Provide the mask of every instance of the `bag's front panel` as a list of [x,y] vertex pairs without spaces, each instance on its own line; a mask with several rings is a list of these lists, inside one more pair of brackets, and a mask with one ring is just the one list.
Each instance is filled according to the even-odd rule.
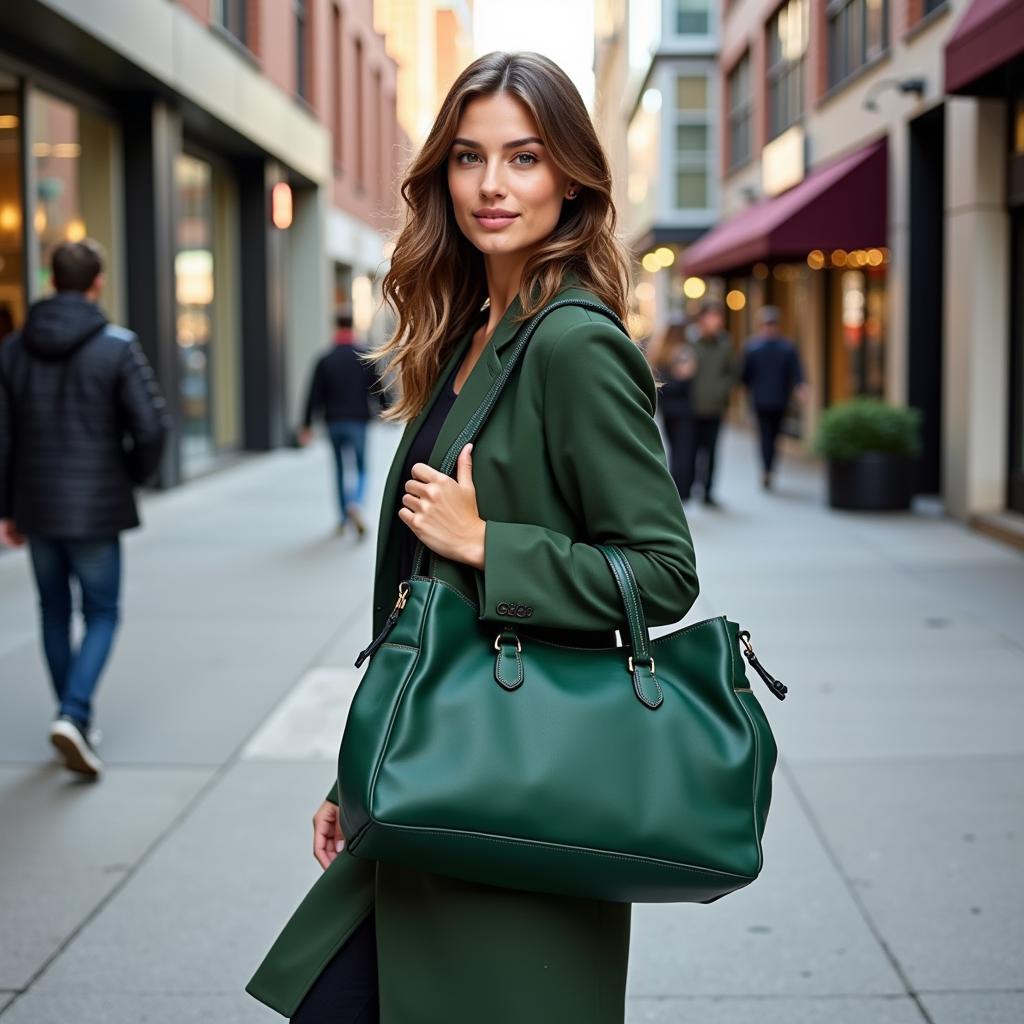
[[523,645],[524,684],[509,693],[494,680],[494,638],[483,630],[471,607],[447,588],[439,585],[426,623],[423,649],[394,722],[373,795],[373,816],[385,824],[451,829],[643,855],[754,876],[760,863],[753,806],[754,740],[749,719],[728,686],[722,687],[723,660],[730,658],[724,629],[713,628],[657,650],[657,675],[666,693],[663,705],[654,712],[635,699],[623,649],[571,650],[525,639]]

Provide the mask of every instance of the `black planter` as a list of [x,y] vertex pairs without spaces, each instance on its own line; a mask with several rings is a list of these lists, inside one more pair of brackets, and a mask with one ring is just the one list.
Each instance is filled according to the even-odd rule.
[[909,509],[913,492],[914,461],[909,457],[884,453],[866,453],[852,460],[828,460],[828,489],[830,506],[835,508],[871,511],[893,511]]

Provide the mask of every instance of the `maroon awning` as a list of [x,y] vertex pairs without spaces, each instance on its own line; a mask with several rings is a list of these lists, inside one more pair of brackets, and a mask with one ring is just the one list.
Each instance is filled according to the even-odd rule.
[[972,93],[982,78],[1024,52],[1024,0],[974,0],[956,28],[945,49],[945,68],[946,90],[950,93]]
[[682,253],[682,265],[687,274],[702,276],[721,274],[762,261],[803,260],[811,250],[856,249],[886,246],[887,235],[887,147],[884,139],[817,169],[789,191],[756,204],[713,229]]

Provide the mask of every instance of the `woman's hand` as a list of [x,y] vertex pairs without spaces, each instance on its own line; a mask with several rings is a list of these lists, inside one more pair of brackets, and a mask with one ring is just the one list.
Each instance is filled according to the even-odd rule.
[[313,841],[313,852],[315,858],[325,871],[344,847],[345,838],[341,830],[338,807],[330,801],[324,801],[313,817],[314,836]]
[[441,556],[482,570],[484,566],[484,542],[486,523],[479,517],[475,489],[472,478],[472,444],[467,444],[460,453],[457,464],[457,475],[454,479],[423,463],[413,464],[412,476],[406,485],[399,517],[427,547]]

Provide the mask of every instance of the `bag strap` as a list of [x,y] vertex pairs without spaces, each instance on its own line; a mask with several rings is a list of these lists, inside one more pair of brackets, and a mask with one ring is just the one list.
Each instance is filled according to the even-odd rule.
[[639,592],[632,569],[622,550],[618,546],[598,544],[598,548],[607,560],[624,605],[630,638],[631,655],[627,660],[627,667],[632,677],[635,694],[647,708],[656,709],[663,703],[663,692],[655,674],[655,664],[651,651],[648,631]]
[[[548,304],[535,314],[531,320],[519,329],[521,336],[476,411],[450,446],[441,463],[440,472],[450,476],[454,471],[459,454],[466,445],[475,439],[486,422],[534,333],[546,316],[557,309],[570,306],[576,306],[607,316],[628,338],[628,332],[618,316],[610,309],[599,303],[584,299],[561,299]],[[418,577],[426,549],[422,541],[418,541],[410,575]]]

